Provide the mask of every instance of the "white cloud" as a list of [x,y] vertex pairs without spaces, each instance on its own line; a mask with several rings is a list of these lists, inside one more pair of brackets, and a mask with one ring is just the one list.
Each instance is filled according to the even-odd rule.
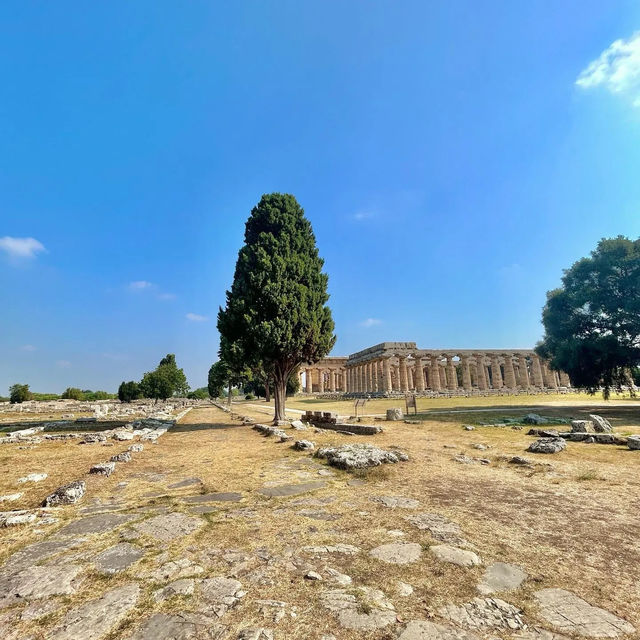
[[640,30],[626,40],[620,39],[615,41],[582,71],[576,81],[576,85],[584,89],[590,89],[601,85],[612,93],[623,95],[631,99],[634,106],[640,107]]
[[360,326],[365,327],[363,328],[368,328],[382,324],[382,320],[375,318],[368,318],[366,319],[360,323]]
[[36,239],[30,237],[24,238],[18,238],[5,236],[0,239],[0,250],[4,251],[10,257],[14,259],[33,259],[38,253],[46,251],[44,245]]
[[132,291],[140,291],[152,288],[153,284],[150,282],[142,280],[137,281],[133,281],[129,283],[128,288]]
[[56,363],[58,367],[63,368],[67,368],[71,367],[71,362],[70,362],[66,360],[58,360]]
[[23,351],[32,352],[36,351],[36,347],[35,346],[30,344],[27,344],[22,346],[19,348]]
[[373,218],[374,214],[370,211],[359,211],[354,214],[353,215],[353,219],[357,221],[362,221]]
[[208,317],[201,315],[193,313],[187,313],[185,317],[189,320],[191,321],[198,322],[203,322],[208,320]]

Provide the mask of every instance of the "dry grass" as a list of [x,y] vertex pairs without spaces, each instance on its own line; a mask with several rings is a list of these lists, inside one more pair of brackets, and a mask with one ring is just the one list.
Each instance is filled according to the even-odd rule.
[[[286,566],[286,557],[306,545],[350,543],[363,549],[359,555],[307,560],[322,574],[325,564],[353,577],[354,585],[370,585],[381,589],[393,600],[401,620],[423,618],[446,602],[472,599],[483,568],[463,569],[434,561],[427,549],[435,540],[403,519],[407,510],[389,509],[370,499],[380,495],[397,495],[419,499],[422,511],[435,511],[459,523],[465,535],[487,563],[497,559],[518,564],[528,572],[532,580],[504,598],[530,612],[532,591],[545,587],[563,587],[626,618],[640,629],[640,545],[637,539],[637,498],[640,481],[640,455],[618,447],[570,442],[568,450],[553,456],[526,455],[540,463],[533,467],[516,467],[506,462],[511,455],[521,455],[531,440],[524,430],[479,427],[474,431],[462,431],[460,423],[431,420],[420,424],[382,423],[386,430],[374,438],[303,432],[295,435],[315,441],[318,446],[346,442],[371,442],[384,447],[399,446],[410,454],[410,462],[361,474],[366,482],[358,487],[348,484],[355,476],[335,469],[332,477],[317,476],[327,466],[237,423],[215,408],[193,410],[180,425],[125,465],[119,465],[112,478],[89,478],[87,502],[116,503],[121,509],[142,510],[147,518],[157,506],[190,513],[193,507],[180,498],[199,493],[234,491],[243,493],[242,503],[217,503],[215,511],[203,517],[205,525],[194,535],[162,545],[143,539],[148,554],[136,568],[151,566],[161,552],[172,558],[189,557],[207,564],[207,575],[229,575],[232,566],[215,549],[236,550],[250,556],[262,548],[283,561],[268,568],[269,584],[255,584],[239,576],[248,592],[241,605],[223,619],[234,628],[252,625],[274,627],[259,611],[255,599],[279,599],[297,608],[297,618],[286,618],[276,626],[280,638],[318,638],[326,632],[347,640],[363,636],[337,628],[334,617],[319,606],[318,597],[329,585],[305,580]],[[6,444],[0,451],[1,492],[15,491],[14,478],[33,470],[47,470],[57,483],[81,476],[90,465],[126,447],[81,446],[74,444],[47,444],[29,452]],[[403,540],[421,543],[425,549],[421,562],[405,566],[385,565],[368,556],[368,549],[394,540],[387,532],[392,529],[405,531]],[[156,585],[145,584],[145,599],[113,638],[126,637],[125,631],[153,610],[176,611],[198,606],[197,597],[171,600],[159,605],[149,597]],[[267,498],[255,492],[263,486],[325,479],[328,486],[310,494],[288,498]],[[110,579],[92,573],[82,590],[68,600],[68,607],[97,596],[102,591],[132,579],[132,571]],[[23,528],[0,531],[0,559],[38,537]],[[78,551],[92,555],[118,541],[119,530],[91,537]],[[463,465],[451,460],[456,453],[492,459],[491,465]],[[314,520],[299,513],[307,507],[340,516],[335,520]],[[409,599],[394,596],[398,579],[413,585],[416,591]],[[200,477],[203,485],[170,490],[169,484],[190,477]],[[307,498],[331,500],[320,506],[309,507],[293,504]],[[44,638],[46,631],[30,622],[20,629]],[[241,412],[265,420],[265,415],[245,404]],[[64,520],[78,517],[78,506],[62,510]],[[65,607],[48,620],[48,629],[62,617]],[[472,449],[472,442],[490,446],[485,452]],[[390,633],[384,631],[366,636],[380,640]],[[129,482],[125,490],[116,491],[117,482]],[[255,517],[243,517],[245,508],[255,511]],[[48,488],[37,484],[40,500]]]

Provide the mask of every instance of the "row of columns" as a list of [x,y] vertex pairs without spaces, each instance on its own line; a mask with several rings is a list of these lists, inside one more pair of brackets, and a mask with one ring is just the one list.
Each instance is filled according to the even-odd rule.
[[[315,392],[324,393],[327,391],[334,392],[338,391],[345,392],[349,391],[346,379],[348,370],[343,368],[308,367],[300,371],[300,388],[309,393]],[[305,375],[304,382],[302,376],[303,371]]]

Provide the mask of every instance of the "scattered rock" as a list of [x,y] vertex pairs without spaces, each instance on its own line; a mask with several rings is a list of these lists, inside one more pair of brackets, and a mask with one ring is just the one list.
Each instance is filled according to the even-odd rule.
[[313,442],[306,440],[298,440],[293,444],[293,449],[301,451],[312,451],[315,449],[315,445]]
[[593,421],[593,426],[596,433],[611,433],[613,429],[609,421],[602,417],[598,415],[593,414],[589,414],[589,418]]
[[86,490],[86,483],[83,481],[74,481],[56,489],[53,493],[46,498],[43,503],[44,507],[72,504],[76,502],[82,498]]
[[0,497],[0,502],[11,502],[19,500],[23,495],[23,494],[24,493],[20,492],[19,493],[9,494],[1,496]]
[[361,550],[355,546],[347,544],[337,544],[335,545],[330,545],[308,546],[303,547],[301,551],[311,554],[322,554],[337,553],[351,555],[358,553]]
[[539,591],[534,594],[539,608],[539,615],[548,623],[555,627],[560,631],[582,636],[598,638],[615,638],[622,635],[634,633],[635,629],[631,624],[603,609],[593,606],[573,593],[562,589],[550,588]]
[[129,584],[108,591],[98,599],[90,601],[70,610],[66,615],[59,626],[54,629],[51,635],[46,636],[51,640],[97,640],[103,637],[116,628],[135,606],[140,594],[140,587],[136,584]]
[[634,450],[640,450],[640,435],[632,435],[627,438],[627,445],[629,449]]
[[99,554],[95,557],[94,562],[100,573],[108,575],[119,573],[125,570],[140,559],[145,554],[140,548],[126,542],[124,542],[109,548]]
[[314,571],[309,571],[304,575],[305,579],[313,581],[320,581],[322,580],[322,576],[318,573]]
[[405,629],[398,635],[398,640],[480,640],[480,637],[470,632],[467,632],[448,625],[437,624],[429,621],[420,620],[416,620],[408,623]]
[[429,550],[438,560],[464,567],[471,567],[481,564],[481,561],[477,554],[471,551],[443,544],[441,545],[435,545],[430,547]]
[[295,420],[291,422],[291,427],[295,430],[307,430],[308,427],[301,421],[299,420]]
[[274,640],[273,632],[269,629],[263,628],[247,628],[240,631],[237,637],[237,640]]
[[421,505],[417,500],[400,496],[381,496],[372,498],[372,501],[380,503],[387,507],[392,508],[415,509]]
[[156,582],[176,581],[188,577],[196,576],[200,574],[204,573],[204,568],[196,564],[188,558],[182,558],[174,561],[166,562],[159,567],[150,571],[140,572],[137,576]]
[[185,515],[181,513],[172,512],[167,514],[162,514],[133,525],[136,530],[160,541],[167,542],[176,538],[188,535],[194,532],[204,524],[200,518]]
[[128,451],[133,453],[138,452],[142,452],[144,448],[144,445],[140,444],[133,444],[128,447]]
[[339,624],[346,629],[362,631],[371,631],[382,628],[394,623],[396,619],[395,609],[391,603],[381,591],[368,587],[358,587],[350,592],[343,589],[338,589],[326,592],[321,597],[321,603],[329,610],[337,614]]
[[323,572],[328,576],[330,581],[341,586],[347,586],[353,583],[351,577],[336,570],[330,567],[324,567]]
[[41,481],[47,478],[49,474],[43,473],[32,473],[20,478],[16,481],[19,483],[33,482],[36,483]]
[[403,543],[391,543],[379,546],[370,551],[370,555],[377,559],[390,564],[407,564],[415,562],[419,559],[422,551],[421,544],[405,542]]
[[132,514],[108,513],[102,513],[72,521],[57,532],[56,536],[64,536],[81,535],[102,533],[110,531],[121,525],[132,521],[139,517]]
[[566,449],[566,440],[558,436],[558,438],[543,438],[533,442],[528,447],[527,451],[534,453],[550,454],[557,453]]
[[390,408],[386,410],[386,421],[396,421],[403,420],[404,416],[403,411],[399,408]]
[[200,589],[201,598],[211,607],[216,616],[221,617],[231,608],[245,595],[240,582],[234,579],[223,577],[214,577],[202,581]]
[[74,564],[67,564],[63,565],[42,565],[29,567],[17,573],[6,575],[0,578],[0,609],[19,603],[23,599],[35,599],[61,595],[70,595],[75,593],[81,582],[79,577],[83,570],[81,566]]
[[408,597],[412,595],[414,591],[413,587],[409,584],[401,581],[396,582],[396,592],[399,596],[404,597]]
[[523,423],[528,424],[540,425],[549,423],[548,419],[534,413],[529,413],[524,416],[522,420]]
[[195,477],[191,478],[188,478],[178,482],[172,484],[167,487],[170,489],[178,489],[187,487],[195,485],[201,485],[202,481],[200,478]]
[[572,420],[570,424],[571,424],[571,431],[574,432],[587,433],[591,433],[595,432],[594,425],[593,421],[587,420]]
[[115,469],[115,462],[107,462],[105,463],[100,463],[92,466],[89,471],[90,474],[95,474],[104,475],[108,477],[112,474]]
[[529,465],[533,463],[528,459],[524,457],[520,456],[514,456],[509,459],[509,463],[511,464],[522,465]]
[[331,447],[323,448],[317,451],[316,456],[327,459],[330,465],[343,469],[347,469],[365,468],[379,465],[385,463],[395,463],[408,460],[408,456],[404,453],[387,451],[369,444],[351,444],[335,447]]
[[273,487],[264,487],[256,491],[263,495],[271,497],[282,497],[298,495],[304,493],[321,489],[326,487],[326,482],[322,481],[313,481],[299,484],[280,485]]
[[487,450],[489,447],[487,445],[480,443],[473,443],[472,442],[471,447],[477,450]]
[[462,536],[460,525],[437,513],[421,513],[413,515],[405,516],[406,520],[421,530],[428,530],[433,538],[439,541],[455,545],[462,545],[466,544],[466,540]]
[[486,595],[496,592],[507,591],[517,589],[528,576],[520,567],[511,564],[500,562],[495,562],[488,566],[483,575],[481,583],[477,586],[479,592]]
[[184,612],[176,614],[155,613],[151,616],[135,631],[129,640],[220,640],[225,635],[227,628],[213,618],[203,613],[194,613]]
[[466,431],[471,431],[475,430],[475,427],[470,425],[464,425],[463,428]]
[[193,595],[195,588],[195,579],[180,579],[171,583],[165,587],[154,592],[153,595],[154,601],[161,602],[176,596],[184,596]]
[[459,605],[452,604],[446,605],[438,610],[438,614],[457,625],[473,629],[480,629],[484,631],[492,629],[508,629],[512,630],[527,629],[521,615],[522,611],[516,607],[498,598],[481,598],[477,597],[470,602]]
[[132,458],[131,457],[131,453],[127,451],[126,452],[122,452],[111,457],[110,460],[112,462],[130,462]]

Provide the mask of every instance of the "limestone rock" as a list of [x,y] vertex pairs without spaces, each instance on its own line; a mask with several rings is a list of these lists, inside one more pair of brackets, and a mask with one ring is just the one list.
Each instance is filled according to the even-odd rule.
[[43,473],[32,473],[20,478],[16,481],[19,483],[33,482],[36,483],[41,481],[47,478],[49,474]]
[[530,413],[523,416],[522,422],[526,424],[532,424],[537,425],[546,424],[549,422],[548,419],[534,413]]
[[319,554],[331,554],[336,553],[341,554],[352,555],[357,553],[361,550],[355,546],[347,544],[337,544],[334,545],[306,546],[302,548],[302,551],[307,553],[316,555]]
[[386,410],[386,421],[396,421],[403,420],[404,416],[402,410],[399,408],[390,408]]
[[127,451],[126,452],[122,452],[111,457],[110,460],[112,462],[130,462],[132,458],[131,457],[131,453]]
[[136,584],[129,584],[108,591],[98,599],[92,600],[73,609],[68,612],[60,625],[53,630],[52,634],[47,636],[51,640],[99,640],[116,628],[135,606],[140,594],[140,587]]
[[372,498],[373,501],[378,502],[390,508],[415,509],[420,506],[420,503],[414,499],[401,496],[380,496]]
[[419,559],[422,551],[421,544],[404,542],[402,543],[391,543],[379,546],[370,551],[370,555],[377,559],[390,564],[407,564],[415,562]]
[[131,452],[142,452],[144,448],[144,445],[140,444],[133,444],[128,447],[128,451]]
[[479,592],[486,595],[496,592],[513,590],[518,588],[527,577],[527,575],[521,568],[511,564],[500,562],[495,562],[488,566],[483,576],[481,582],[477,587]]
[[301,421],[299,420],[295,420],[291,422],[291,427],[295,430],[307,430],[307,426]]
[[566,449],[566,440],[558,436],[558,438],[542,438],[530,444],[527,451],[534,453],[550,454],[557,453]]
[[593,414],[589,414],[589,417],[593,423],[594,429],[596,433],[611,433],[613,429],[609,421],[602,417],[598,415]]
[[368,587],[359,587],[348,592],[342,588],[326,592],[321,597],[321,602],[324,607],[337,614],[339,624],[346,629],[362,631],[371,631],[382,628],[394,623],[396,619],[395,609],[384,593],[376,589]]
[[571,431],[574,432],[587,433],[591,433],[595,432],[594,425],[593,421],[589,420],[572,420],[570,424],[571,424]]
[[274,640],[274,636],[273,632],[269,629],[263,628],[247,628],[240,631],[237,637],[237,640]]
[[531,461],[528,459],[524,457],[520,456],[514,456],[508,460],[510,464],[523,465],[530,465]]
[[94,562],[100,573],[108,575],[119,573],[125,570],[140,559],[144,554],[143,550],[129,543],[125,542],[116,545],[107,549],[96,556]]
[[433,538],[439,541],[454,545],[462,545],[466,544],[466,540],[461,536],[462,532],[458,524],[439,514],[435,513],[422,513],[413,515],[405,516],[406,520],[421,530],[428,530]]
[[408,460],[408,456],[404,453],[387,451],[368,444],[351,444],[335,447],[331,447],[323,448],[317,451],[316,456],[327,459],[330,465],[343,469],[347,469],[365,468],[379,465],[385,463],[395,463]]
[[434,623],[430,621],[416,620],[408,623],[404,631],[398,636],[398,640],[480,640],[480,637],[474,633],[461,630],[449,625],[443,625]]
[[112,474],[115,469],[115,462],[106,462],[94,465],[90,468],[89,473],[92,474],[104,475],[108,477]]
[[23,495],[23,494],[24,493],[20,492],[19,493],[9,494],[1,496],[0,497],[0,502],[11,502],[19,500]]
[[23,599],[36,599],[59,595],[70,595],[76,592],[80,582],[79,577],[83,570],[81,566],[72,564],[64,565],[49,565],[31,566],[17,573],[0,577],[0,609],[10,606],[19,602]]
[[201,574],[204,572],[204,568],[188,558],[181,558],[177,560],[164,563],[158,568],[137,574],[154,582],[166,582],[170,580],[176,581],[184,578]]
[[257,492],[263,495],[271,497],[284,497],[297,495],[324,488],[326,487],[326,482],[322,481],[312,481],[304,483],[285,485],[281,485],[273,487],[264,487],[258,490]]
[[429,550],[438,560],[464,567],[471,567],[481,564],[481,561],[477,554],[471,551],[444,544],[440,545],[435,545],[430,547]]
[[315,449],[315,445],[313,442],[306,440],[297,440],[292,447],[296,450],[303,451],[312,451]]
[[43,503],[44,507],[63,505],[75,503],[82,498],[86,490],[86,483],[83,481],[74,481],[56,489],[53,493],[46,498]]
[[162,602],[175,596],[187,596],[193,594],[195,589],[195,579],[180,579],[171,583],[165,587],[154,592],[153,595],[154,600],[158,602]]
[[599,638],[615,638],[622,635],[634,633],[635,629],[631,624],[607,611],[591,605],[571,592],[562,589],[550,588],[539,591],[534,594],[539,607],[539,613],[542,619],[562,632],[588,637]]
[[409,584],[401,581],[396,582],[396,592],[399,596],[404,597],[408,597],[412,595],[414,591],[413,587]]
[[200,518],[189,516],[176,512],[172,512],[167,514],[162,514],[133,525],[136,530],[151,537],[164,542],[170,541],[176,538],[188,535],[194,532],[204,524]]
[[222,617],[229,609],[236,605],[240,598],[246,594],[242,589],[242,584],[238,581],[234,579],[223,577],[214,577],[202,581],[200,591],[201,597],[211,608],[218,617]]
[[176,614],[155,613],[144,621],[142,625],[135,631],[129,640],[220,640],[225,635],[227,628],[213,618],[203,613],[192,613],[185,612]]
[[627,438],[627,445],[629,449],[634,450],[640,450],[640,435],[632,435]]
[[467,603],[460,605],[449,604],[439,609],[438,614],[459,626],[474,629],[488,630],[493,629],[505,629],[516,630],[527,628],[521,616],[522,611],[516,607],[498,598],[482,598],[478,597]]

